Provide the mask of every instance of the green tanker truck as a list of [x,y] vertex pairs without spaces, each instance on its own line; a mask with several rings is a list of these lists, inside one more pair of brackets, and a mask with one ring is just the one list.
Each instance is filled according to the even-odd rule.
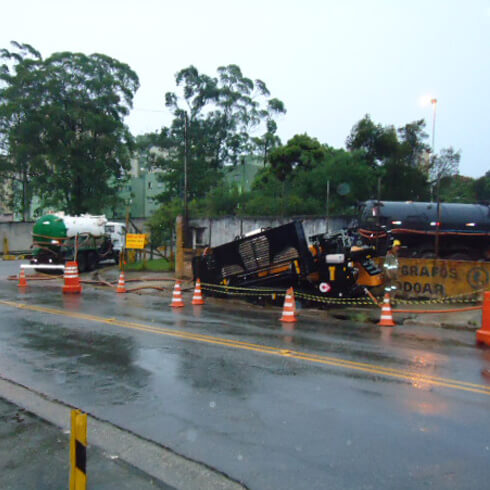
[[108,260],[118,263],[120,254],[124,247],[126,230],[124,224],[115,222],[109,222],[104,215],[96,216],[87,214],[79,216],[69,216],[62,213],[55,213],[42,216],[35,223],[33,229],[33,257],[30,263],[37,264],[63,264],[67,261],[77,260],[80,272],[93,270],[100,262]]

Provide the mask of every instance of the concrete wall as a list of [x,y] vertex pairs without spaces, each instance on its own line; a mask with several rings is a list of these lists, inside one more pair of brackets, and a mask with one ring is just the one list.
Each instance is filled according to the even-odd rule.
[[[262,218],[249,218],[226,217],[217,219],[192,219],[190,225],[193,230],[193,246],[216,246],[231,241],[237,236],[259,228],[274,227],[288,222],[291,220],[266,217]],[[8,238],[9,251],[14,253],[29,251],[32,243],[32,231],[34,222],[12,222],[0,223],[0,253],[3,253],[4,238]],[[300,218],[304,228],[306,237],[326,232],[326,223],[324,218]],[[333,231],[349,225],[351,218],[339,217],[332,217],[329,221],[329,230]],[[146,218],[137,218],[132,221],[144,232],[148,231],[145,227]],[[116,220],[122,222],[125,220]]]
[[32,231],[34,222],[9,222],[7,223],[0,223],[0,252],[3,253],[4,249],[4,241],[6,237],[8,240],[8,247],[10,252],[18,252],[29,251],[32,243]]
[[[34,222],[10,222],[4,223],[0,222],[0,254],[3,254],[4,250],[4,241],[6,237],[8,240],[8,250],[12,253],[26,252],[31,250],[32,238],[32,233]],[[138,227],[144,232],[148,231],[144,228],[145,218],[133,220]],[[118,220],[116,221],[124,222],[124,220]],[[131,228],[130,226],[130,231],[134,231]]]
[[[210,246],[214,247],[233,240],[238,236],[259,228],[275,227],[290,222],[292,219],[283,219],[267,217],[249,218],[227,217],[216,219],[194,219],[190,220],[190,226],[193,231],[193,246]],[[325,218],[319,218],[297,217],[302,221],[305,232],[307,238],[312,235],[323,233],[326,231],[326,222]],[[351,223],[351,218],[345,217],[331,217],[329,220],[329,231],[335,231],[347,226]]]

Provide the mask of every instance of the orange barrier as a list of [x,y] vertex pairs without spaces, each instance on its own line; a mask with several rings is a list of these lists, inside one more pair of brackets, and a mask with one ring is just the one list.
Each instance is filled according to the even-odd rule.
[[485,344],[490,346],[490,291],[486,291],[484,294],[483,308],[482,315],[482,325],[480,329],[476,333],[477,342]]
[[72,261],[66,263],[64,273],[64,285],[62,289],[63,293],[74,293],[78,294],[82,292],[82,287],[80,283],[79,275],[78,270],[78,266],[77,262]]
[[397,326],[393,319],[389,293],[385,293],[384,299],[382,307],[380,320],[378,324],[380,326]]
[[25,269],[21,269],[20,272],[19,276],[19,280],[18,287],[25,287],[28,285],[27,282],[24,270]]
[[204,302],[201,289],[200,281],[199,277],[196,282],[195,288],[192,300],[192,305],[202,305],[205,303]]
[[280,319],[281,322],[297,322],[296,311],[296,306],[295,302],[294,291],[292,287],[287,290],[284,302],[282,315]]
[[118,293],[126,293],[127,291],[125,285],[125,278],[124,271],[121,271],[118,284],[116,291]]
[[173,292],[172,301],[170,306],[173,307],[183,307],[184,305],[182,294],[181,285],[180,287],[181,280],[177,280]]

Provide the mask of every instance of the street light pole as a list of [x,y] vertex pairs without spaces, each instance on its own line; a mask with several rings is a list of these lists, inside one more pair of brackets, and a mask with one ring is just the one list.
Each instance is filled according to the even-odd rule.
[[434,247],[435,251],[435,257],[439,259],[439,236],[441,216],[440,195],[440,173],[436,167],[435,144],[435,129],[436,115],[437,99],[432,97],[431,102],[433,106],[433,116],[432,139],[432,152],[433,164],[435,168],[436,172],[436,188],[437,210],[437,214],[436,231]]
[[437,100],[436,98],[432,98],[431,101],[432,106],[433,104],[433,116],[432,135],[432,153],[434,157],[435,145],[435,130],[436,114]]

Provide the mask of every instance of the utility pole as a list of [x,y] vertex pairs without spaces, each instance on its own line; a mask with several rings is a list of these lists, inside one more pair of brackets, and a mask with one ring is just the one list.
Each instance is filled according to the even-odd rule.
[[188,213],[188,162],[187,157],[188,141],[187,143],[188,133],[187,129],[188,123],[188,116],[186,110],[184,113],[184,210],[183,235],[184,248],[188,247],[188,228],[189,230],[188,221],[189,218]]
[[329,209],[330,189],[330,180],[327,180],[327,186],[326,205],[326,232],[328,235],[329,231]]
[[376,205],[378,209],[376,215],[376,221],[377,229],[375,247],[376,251],[378,251],[379,247],[379,239],[380,217],[380,211],[381,203],[380,205],[381,193],[381,177],[378,177],[377,184],[377,201]]

